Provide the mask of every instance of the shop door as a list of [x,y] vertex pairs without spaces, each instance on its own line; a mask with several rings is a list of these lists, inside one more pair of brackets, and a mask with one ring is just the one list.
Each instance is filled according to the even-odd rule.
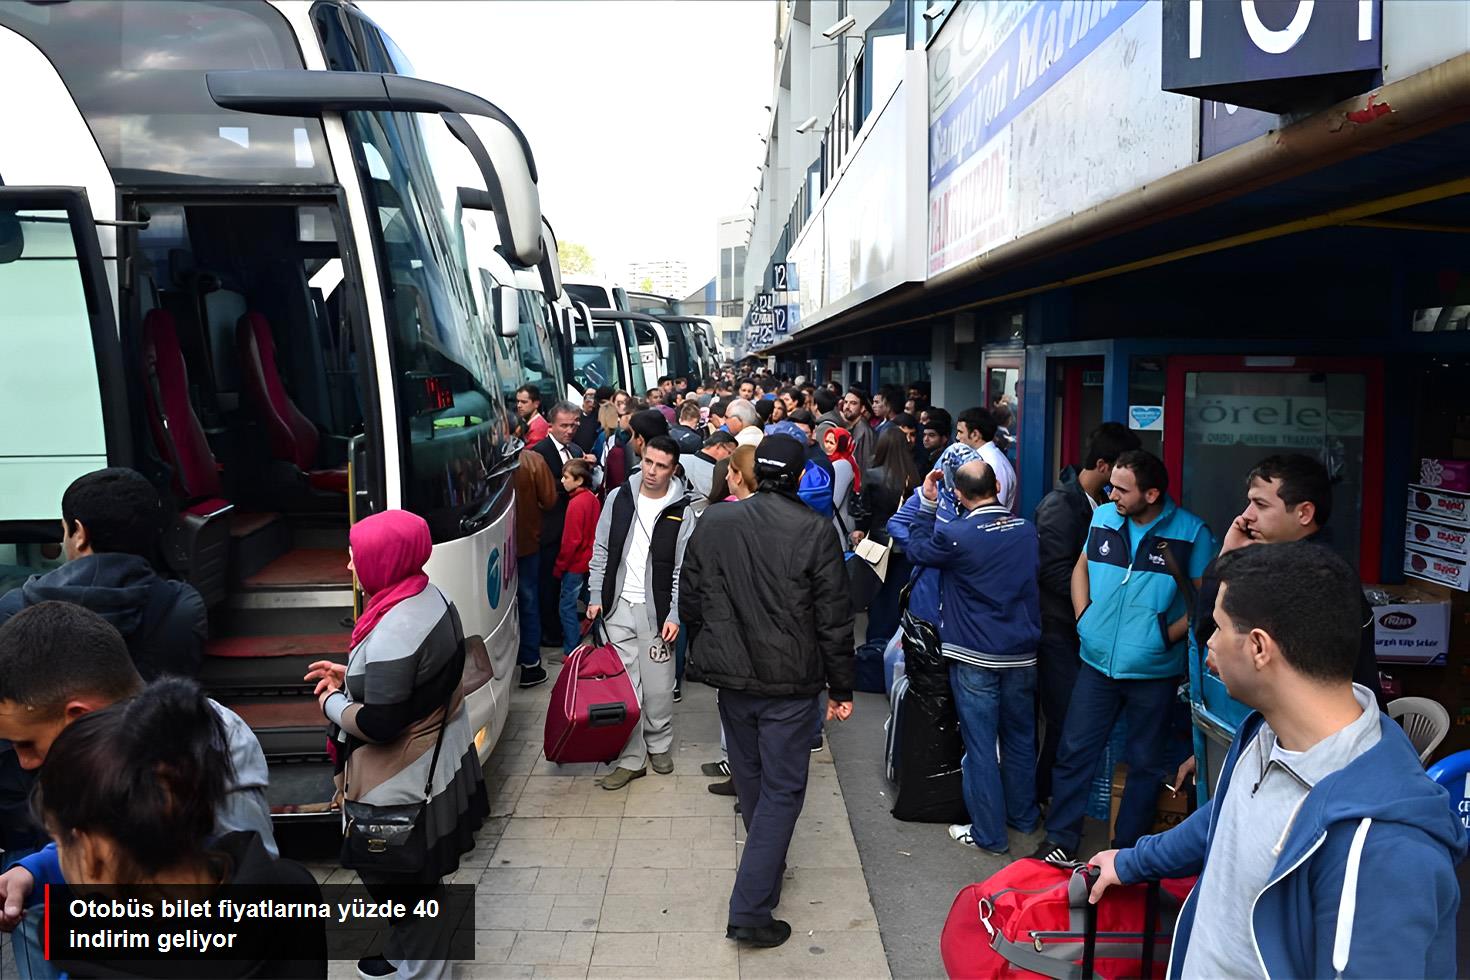
[[1333,513],[1329,523],[1331,545],[1359,567],[1364,581],[1378,581],[1380,570],[1382,501],[1382,363],[1360,359],[1275,357],[1171,357],[1168,368],[1164,444],[1172,495],[1185,507],[1203,518],[1219,540],[1244,507],[1246,474],[1262,459],[1272,454],[1303,453],[1323,460],[1333,480]]
[[1054,479],[1065,467],[1082,464],[1081,456],[1085,450],[1087,437],[1103,420],[1103,386],[1104,358],[1061,358],[1051,363],[1051,389],[1053,393],[1051,445],[1051,475]]
[[1023,354],[1013,348],[998,352],[985,351],[982,360],[984,407],[991,410],[1000,426],[1000,438],[1006,455],[1019,475],[1021,468],[1019,453],[1022,420],[1020,411],[1023,392],[1022,370]]

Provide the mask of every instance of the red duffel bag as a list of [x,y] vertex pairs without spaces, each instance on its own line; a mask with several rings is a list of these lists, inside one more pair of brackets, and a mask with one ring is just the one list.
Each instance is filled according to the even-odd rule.
[[582,643],[567,658],[553,688],[544,727],[544,754],[553,763],[611,762],[620,755],[634,729],[640,722],[640,708],[635,690],[617,651],[606,639],[600,621],[593,622]]
[[950,978],[1082,978],[1164,977],[1177,909],[1192,886],[1192,878],[1110,888],[1097,906],[1087,902],[1091,882],[1086,867],[1059,867],[1039,860],[1021,859],[984,881],[964,887],[955,899],[941,935],[941,955]]

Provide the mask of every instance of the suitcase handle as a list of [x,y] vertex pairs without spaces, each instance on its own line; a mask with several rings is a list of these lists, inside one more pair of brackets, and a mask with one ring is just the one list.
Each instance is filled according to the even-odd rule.
[[603,617],[600,613],[595,619],[584,620],[580,638],[585,640],[590,636],[594,645],[599,646],[609,645],[605,630],[605,623]]
[[588,709],[589,719],[589,727],[595,728],[621,725],[627,717],[627,706],[620,702],[589,705]]

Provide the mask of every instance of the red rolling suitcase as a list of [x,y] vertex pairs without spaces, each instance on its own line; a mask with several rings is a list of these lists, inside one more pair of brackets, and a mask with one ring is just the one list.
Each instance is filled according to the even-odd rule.
[[553,688],[544,727],[544,754],[552,763],[610,762],[618,757],[640,719],[640,708],[633,685],[615,648],[606,640],[599,623],[594,623],[580,645],[569,655]]
[[1030,859],[1017,860],[985,881],[964,887],[955,899],[941,934],[941,955],[949,978],[1082,978],[1163,977],[1168,962],[1174,917],[1193,884],[1193,878],[1110,888],[1097,906],[1086,901],[1091,883],[1085,867],[1061,867]]

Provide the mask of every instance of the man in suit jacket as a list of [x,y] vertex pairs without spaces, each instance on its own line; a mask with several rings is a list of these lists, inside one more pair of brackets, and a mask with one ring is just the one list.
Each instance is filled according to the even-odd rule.
[[585,458],[594,465],[596,461],[587,456],[587,450],[574,442],[581,415],[579,406],[569,401],[559,401],[549,412],[550,426],[547,437],[531,448],[545,459],[557,488],[557,501],[543,515],[540,548],[539,599],[542,644],[560,647],[563,643],[558,609],[559,587],[552,574],[561,539],[569,495],[561,485],[562,464],[571,460]]

